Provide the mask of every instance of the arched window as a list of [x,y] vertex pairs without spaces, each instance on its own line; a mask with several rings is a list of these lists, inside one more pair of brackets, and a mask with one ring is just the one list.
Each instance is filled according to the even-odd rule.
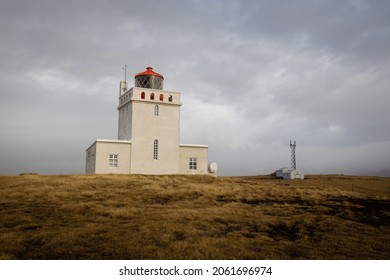
[[173,100],[173,96],[171,94],[168,99],[169,102],[172,102]]
[[157,116],[159,116],[159,106],[157,105],[155,105],[154,111],[154,115]]
[[158,140],[156,139],[154,140],[153,153],[153,159],[156,160],[158,159]]
[[145,92],[141,92],[141,99],[145,99]]
[[154,100],[154,93],[151,93],[150,96],[150,100]]
[[164,95],[162,94],[160,94],[159,99],[161,101],[165,100],[164,99]]

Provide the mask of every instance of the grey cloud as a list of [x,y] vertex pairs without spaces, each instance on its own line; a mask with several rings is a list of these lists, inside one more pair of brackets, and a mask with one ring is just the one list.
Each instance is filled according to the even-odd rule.
[[[0,130],[2,131],[0,173],[15,173],[34,169],[44,173],[83,173],[84,150],[96,138],[115,138],[117,126],[116,106],[119,80],[123,78],[122,66],[128,63],[128,79],[131,85],[134,74],[144,69],[149,63],[165,77],[165,89],[182,91],[183,97],[181,128],[183,142],[209,143],[210,159],[220,162],[222,175],[266,173],[287,163],[289,159],[288,140],[297,140],[302,154],[302,166],[309,172],[335,172],[334,168],[356,173],[390,164],[384,157],[378,158],[378,149],[390,148],[387,104],[389,84],[388,79],[390,65],[387,53],[390,46],[389,1],[119,1],[40,1],[1,1],[0,6]],[[358,156],[351,156],[360,149],[365,151],[364,158],[370,158],[372,168],[358,161]],[[320,153],[324,159],[320,165],[313,153]]]

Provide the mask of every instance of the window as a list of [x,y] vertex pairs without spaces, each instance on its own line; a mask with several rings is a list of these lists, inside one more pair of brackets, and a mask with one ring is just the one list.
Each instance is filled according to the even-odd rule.
[[150,96],[150,100],[154,100],[154,93],[151,93]]
[[118,167],[118,155],[116,154],[110,154],[109,157],[109,167]]
[[159,99],[161,101],[165,100],[164,99],[164,95],[162,94],[160,94]]
[[158,141],[156,138],[154,141],[153,157],[154,160],[157,160],[158,158]]
[[192,156],[189,160],[189,169],[192,170],[197,170],[197,158],[193,157]]
[[168,99],[169,102],[172,102],[173,100],[173,96],[171,94]]
[[145,99],[145,92],[141,92],[141,99]]
[[155,105],[154,111],[154,115],[157,116],[159,116],[159,106],[157,105]]

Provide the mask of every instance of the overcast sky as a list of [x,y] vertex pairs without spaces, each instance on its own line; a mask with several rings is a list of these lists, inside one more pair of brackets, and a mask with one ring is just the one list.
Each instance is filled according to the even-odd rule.
[[281,167],[290,165],[290,140],[296,140],[297,167],[306,173],[372,174],[390,168],[390,1],[339,0],[233,1],[194,1],[173,0],[163,1],[63,0],[0,0],[0,174],[17,174],[22,172],[55,173],[85,173],[85,150],[98,138],[117,139],[119,81],[124,78],[123,65],[128,65],[127,80],[134,86],[134,75],[150,65],[165,77],[164,89],[181,92],[181,144],[209,144],[209,159],[218,162],[220,175],[247,175],[268,174]]

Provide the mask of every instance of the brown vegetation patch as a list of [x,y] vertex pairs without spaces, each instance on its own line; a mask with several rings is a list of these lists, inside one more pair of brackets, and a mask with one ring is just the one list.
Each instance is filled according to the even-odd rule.
[[114,175],[69,175],[47,176],[32,174],[17,176],[0,176],[0,259],[390,259],[390,206],[387,194],[390,183],[389,178],[345,176],[310,176],[302,181],[289,181],[277,180],[267,176],[239,177],[178,176]]

